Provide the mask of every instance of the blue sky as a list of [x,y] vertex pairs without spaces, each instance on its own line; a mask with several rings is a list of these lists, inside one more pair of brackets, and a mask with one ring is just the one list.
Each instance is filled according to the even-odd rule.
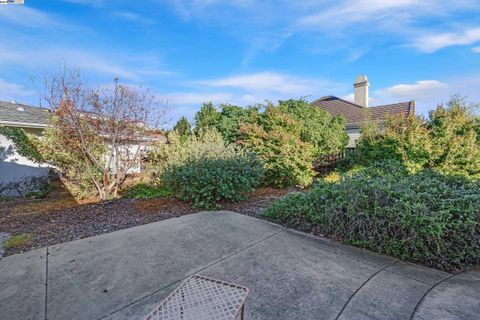
[[150,0],[137,1],[114,0],[25,0],[25,6],[4,5],[0,7],[0,100],[13,100],[38,105],[37,84],[30,78],[56,70],[62,58],[70,65],[78,67],[91,84],[105,84],[117,76],[125,83],[150,87],[169,104],[168,120],[176,120],[181,114],[191,118],[203,101],[223,102],[245,105],[272,100],[305,97],[311,100],[328,94],[351,99],[355,76],[366,73],[371,83],[370,89],[371,105],[416,100],[418,113],[424,113],[456,92],[465,95],[472,101],[480,101],[480,1],[461,0],[451,1],[409,0],[336,0],[271,1],[265,0]]

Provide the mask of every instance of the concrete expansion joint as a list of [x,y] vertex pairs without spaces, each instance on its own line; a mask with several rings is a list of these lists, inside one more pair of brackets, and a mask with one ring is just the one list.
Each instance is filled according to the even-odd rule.
[[188,274],[184,277],[166,285],[140,298],[135,300],[128,304],[114,311],[109,314],[95,320],[102,320],[106,319],[123,310],[151,296],[175,284],[179,283],[187,278],[192,275],[203,271],[209,268],[227,260],[239,254],[244,251],[256,246],[265,241],[277,235],[282,232],[284,232],[287,228],[282,226],[278,231],[274,232],[267,236],[239,250],[233,253],[211,263],[193,273]]
[[395,261],[381,268],[374,273],[364,282],[359,286],[349,298],[344,305],[334,320],[338,320],[348,305],[351,301],[362,288],[368,283],[376,276],[387,269],[399,262],[399,260],[395,260]]
[[416,305],[410,316],[410,320],[413,320],[420,306],[431,291],[446,281],[457,275],[457,276],[460,274],[450,274],[450,275],[443,279],[439,281],[435,284],[430,287],[419,300]]
[[48,320],[48,263],[49,253],[49,249],[48,245],[45,249],[45,262],[46,266],[45,271],[45,297],[44,316],[45,320]]

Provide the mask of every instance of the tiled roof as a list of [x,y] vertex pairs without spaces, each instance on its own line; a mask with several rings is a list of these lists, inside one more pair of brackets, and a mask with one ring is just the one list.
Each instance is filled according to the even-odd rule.
[[9,102],[4,102],[0,101],[0,125],[8,125],[22,127],[45,127],[48,125],[49,109],[34,107],[17,103]]
[[414,113],[414,101],[391,104],[365,108],[361,106],[334,96],[328,96],[315,100],[312,104],[319,107],[333,115],[342,115],[346,121],[346,128],[349,129],[360,128],[362,124],[367,121],[382,122],[386,120],[387,116],[392,115],[406,115]]

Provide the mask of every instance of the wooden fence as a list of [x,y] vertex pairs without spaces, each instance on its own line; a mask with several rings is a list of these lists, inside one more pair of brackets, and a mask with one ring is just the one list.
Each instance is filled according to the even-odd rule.
[[352,148],[346,148],[344,151],[336,154],[324,155],[316,160],[314,163],[314,167],[317,172],[321,175],[323,175],[327,174],[332,171],[338,166],[339,162],[348,156],[353,155],[356,149]]

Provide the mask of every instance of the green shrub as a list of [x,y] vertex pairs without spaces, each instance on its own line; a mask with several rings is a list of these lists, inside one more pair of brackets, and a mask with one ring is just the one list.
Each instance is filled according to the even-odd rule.
[[316,174],[313,167],[313,160],[323,155],[338,153],[346,146],[348,139],[344,129],[344,119],[337,117],[332,117],[326,112],[311,105],[303,99],[297,100],[291,99],[286,101],[280,101],[278,106],[270,104],[266,107],[264,112],[249,118],[249,122],[243,123],[240,127],[241,134],[238,142],[255,152],[264,162],[266,171],[265,178],[265,184],[274,187],[307,186],[311,184]]
[[345,120],[341,117],[337,116],[333,117],[327,112],[318,107],[314,107],[304,99],[291,99],[283,101],[279,101],[279,109],[288,114],[300,122],[302,126],[301,133],[301,140],[313,144],[313,156],[317,158],[323,155],[327,155],[336,154],[342,151],[348,143],[348,136],[345,131]]
[[319,181],[311,192],[289,196],[275,203],[265,211],[265,216],[293,226],[342,239],[344,242],[442,269],[453,270],[471,265],[480,265],[480,184],[457,176],[445,176],[430,170],[422,170],[412,175],[400,162],[388,162],[377,163],[354,174],[345,176],[337,183]]
[[273,106],[269,106],[265,112],[259,119],[258,123],[252,124],[246,124],[241,127],[242,136],[241,144],[258,155],[262,159],[265,169],[265,176],[264,183],[269,186],[282,188],[292,186],[299,186],[303,187],[311,184],[315,173],[313,169],[313,144],[308,142],[303,142],[301,139],[302,123],[290,115]]
[[170,192],[164,188],[161,188],[157,186],[145,183],[139,183],[128,189],[124,191],[124,196],[128,198],[141,199],[149,199],[156,198],[172,196]]
[[243,107],[225,104],[222,104],[219,106],[221,111],[219,120],[216,122],[215,127],[221,134],[225,141],[232,143],[237,141],[240,139],[241,135],[240,127],[245,124],[251,124],[255,122],[259,113],[258,107],[252,106],[244,108]]
[[175,196],[185,201],[193,201],[195,207],[211,209],[219,207],[218,203],[222,200],[227,200],[235,202],[245,199],[246,194],[254,191],[260,182],[264,171],[260,161],[254,154],[245,155],[224,159],[211,159],[207,158],[188,161],[185,165],[172,167],[163,173],[161,178],[163,183],[167,186]]
[[415,172],[427,168],[448,175],[461,175],[473,179],[480,179],[480,150],[479,129],[477,117],[471,113],[461,98],[453,97],[446,107],[440,106],[430,112],[428,119],[412,115],[405,117],[390,118],[381,130],[371,125],[365,126],[358,142],[354,158],[350,163],[355,163],[363,165],[368,165],[374,162],[390,159],[402,162],[410,171]]
[[237,145],[225,143],[221,135],[215,129],[207,129],[200,132],[198,136],[193,135],[183,142],[175,131],[168,136],[169,143],[158,146],[151,151],[149,158],[152,165],[153,181],[159,186],[168,190],[175,196],[183,200],[194,202],[195,206],[205,208],[215,208],[220,200],[238,201],[244,198],[246,193],[253,191],[260,183],[264,172],[262,164],[258,157],[245,151]]

